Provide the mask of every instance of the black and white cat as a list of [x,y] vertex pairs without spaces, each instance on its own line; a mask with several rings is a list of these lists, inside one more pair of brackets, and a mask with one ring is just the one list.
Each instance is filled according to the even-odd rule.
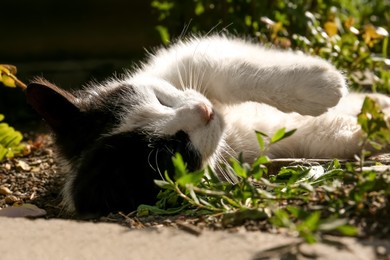
[[[177,152],[181,153],[190,170],[196,170],[208,165],[223,174],[218,165],[242,154],[245,161],[252,162],[260,153],[254,130],[270,134],[283,127],[297,130],[294,135],[270,147],[267,155],[272,158],[289,157],[322,158],[352,158],[359,150],[360,128],[355,119],[365,97],[360,94],[348,94],[343,75],[325,60],[292,52],[268,49],[246,41],[222,36],[201,37],[175,43],[168,49],[160,49],[137,69],[120,78],[114,78],[72,93],[61,89],[43,80],[38,80],[27,87],[27,100],[48,123],[53,130],[61,168],[68,176],[63,192],[65,204],[68,210],[89,216],[96,216],[119,210],[128,211],[134,210],[141,203],[154,203],[159,190],[152,180],[158,179],[165,170],[172,171],[171,157]],[[390,107],[390,99],[383,95],[371,94],[385,109]]]

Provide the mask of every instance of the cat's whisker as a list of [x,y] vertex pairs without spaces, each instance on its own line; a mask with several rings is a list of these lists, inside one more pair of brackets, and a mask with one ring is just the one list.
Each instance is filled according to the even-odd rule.
[[179,36],[179,39],[180,41],[183,40],[183,39],[187,33],[190,25],[192,21],[192,20],[191,18],[187,24],[184,24],[184,27],[182,31]]
[[197,83],[199,87],[199,92],[206,96],[207,96],[208,92],[207,90],[208,86],[209,80],[206,82],[204,82],[205,77],[206,73],[206,69],[203,68],[203,71],[200,77],[199,78],[199,82],[197,82]]
[[[222,22],[219,22],[209,30],[205,35],[208,36],[213,32],[214,32],[214,31],[218,26],[222,24]],[[229,26],[233,24],[231,22],[230,24],[223,28],[224,29],[225,29]]]
[[151,151],[150,152],[148,155],[148,159],[147,160],[149,165],[153,170],[154,171],[158,172],[157,171],[155,167],[154,168],[151,162],[150,161],[152,153],[156,150],[155,149]]
[[[204,68],[202,68],[204,72],[203,75],[202,79],[199,78],[199,74],[198,73],[199,69],[202,69],[198,66],[194,65],[193,58],[190,63],[190,76],[189,74],[190,80],[190,89],[196,90],[197,91],[203,94],[202,87],[203,89],[203,79],[205,71]],[[198,55],[203,56],[203,54],[199,52],[200,41],[198,43],[194,49],[192,56],[195,57]]]
[[[194,67],[193,71],[192,69],[193,77],[193,84],[192,88],[200,93],[204,94],[203,88],[204,90],[203,82],[205,73],[205,69],[203,68],[196,68]],[[200,73],[200,70],[203,69],[203,73]]]
[[174,155],[174,151],[167,146],[165,145],[164,147],[166,151],[167,151],[172,155]]
[[[183,65],[178,61],[176,67],[179,80],[181,88],[184,89],[185,89],[185,84],[183,80],[182,74],[179,66]],[[184,65],[184,69],[185,71],[185,67]]]
[[234,158],[236,153],[227,143],[222,141],[210,162],[217,167],[218,173],[218,174],[222,175],[223,178],[230,183],[235,184],[239,182],[239,178],[234,173],[227,158]]
[[234,173],[234,171],[230,165],[230,164],[225,158],[221,157],[220,161],[219,165],[220,163],[221,172],[223,176],[226,180],[228,182],[232,184],[234,184],[238,183],[238,178]]
[[191,89],[195,89],[196,85],[195,87],[193,80],[194,80],[194,68],[192,60],[190,61],[189,62],[189,76],[188,74],[189,80],[189,86],[187,86]]
[[156,150],[155,160],[157,171],[159,174],[161,178],[161,179],[165,181],[165,179],[162,173],[161,172],[161,171],[158,164],[158,157],[159,149]]

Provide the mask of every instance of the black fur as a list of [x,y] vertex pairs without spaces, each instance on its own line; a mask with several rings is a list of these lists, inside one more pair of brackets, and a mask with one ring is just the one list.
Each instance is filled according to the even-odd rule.
[[77,212],[82,215],[93,216],[104,215],[110,212],[120,211],[119,210],[127,212],[135,210],[139,204],[149,204],[153,205],[156,201],[156,196],[159,190],[154,183],[154,179],[161,179],[157,169],[159,169],[163,174],[166,169],[172,177],[173,172],[172,157],[172,152],[180,152],[188,165],[189,169],[195,170],[200,167],[201,158],[198,152],[191,148],[188,135],[181,131],[174,136],[165,138],[153,139],[141,133],[128,133],[102,138],[93,145],[92,149],[84,153],[82,160],[72,187],[72,192]]
[[196,170],[201,167],[202,159],[200,153],[193,147],[187,134],[181,130],[172,136],[161,136],[157,137],[141,129],[131,132],[112,135],[112,131],[120,122],[120,115],[126,110],[132,109],[136,105],[132,86],[124,85],[97,93],[98,88],[91,92],[87,90],[73,93],[64,91],[46,81],[39,81],[29,85],[27,89],[27,100],[44,118],[53,129],[57,151],[64,161],[70,165],[68,174],[73,177],[70,189],[76,211],[80,216],[91,217],[105,215],[111,212],[122,211],[127,212],[135,210],[141,204],[154,204],[159,190],[154,183],[154,179],[160,179],[160,173],[164,175],[165,169],[172,176],[174,172],[172,161],[172,156],[176,153],[180,153],[187,164],[189,170]]

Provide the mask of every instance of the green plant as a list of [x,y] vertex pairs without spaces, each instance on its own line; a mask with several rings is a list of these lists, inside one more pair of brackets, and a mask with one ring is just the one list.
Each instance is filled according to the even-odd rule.
[[16,88],[14,87],[19,87],[26,90],[27,86],[15,76],[17,72],[17,70],[15,66],[3,64],[0,64],[0,81],[4,86],[9,87]]
[[5,157],[10,158],[15,156],[22,155],[25,149],[25,145],[20,143],[22,142],[23,136],[20,132],[15,130],[14,128],[9,126],[7,123],[3,122],[4,117],[1,113],[0,116],[0,161]]
[[389,119],[388,117],[386,122],[385,114],[380,110],[380,108],[376,102],[368,97],[366,97],[363,104],[361,111],[358,115],[358,122],[361,126],[363,135],[361,143],[362,150],[360,158],[361,166],[364,162],[364,158],[371,154],[367,148],[371,148],[378,150],[382,149],[390,143],[390,130],[387,122]]
[[[25,145],[21,143],[23,136],[20,132],[11,127],[7,123],[3,122],[4,118],[4,115],[0,114],[0,162],[5,157],[9,158],[22,155],[25,151]],[[9,87],[19,87],[25,90],[26,85],[15,77],[16,71],[16,67],[9,65],[0,64],[0,81],[4,86]]]
[[[360,164],[349,163],[341,164],[337,159],[322,165],[295,165],[283,167],[276,172],[269,172],[269,167],[273,162],[264,155],[260,156],[252,165],[235,160],[223,167],[235,173],[241,180],[236,184],[222,182],[217,178],[211,169],[194,172],[188,172],[181,156],[177,154],[173,159],[175,169],[174,180],[165,172],[165,180],[156,180],[156,184],[162,189],[158,197],[159,201],[155,206],[147,205],[141,205],[138,210],[139,217],[151,214],[170,214],[205,215],[217,221],[224,227],[244,224],[249,221],[261,222],[270,229],[275,228],[284,229],[292,234],[297,234],[310,244],[323,239],[323,234],[338,234],[350,236],[373,234],[389,236],[390,232],[387,221],[390,217],[390,171],[378,172],[371,170],[364,170]],[[365,146],[372,141],[377,145],[388,142],[389,129],[383,125],[382,118],[383,114],[372,100],[366,99],[360,115],[359,121],[365,134],[362,143],[362,156],[366,155]],[[287,132],[283,129],[279,129],[272,137],[268,137],[261,133],[257,133],[260,147],[265,153],[267,149],[266,143],[273,144],[293,134],[295,130]],[[381,138],[386,135],[385,139]]]

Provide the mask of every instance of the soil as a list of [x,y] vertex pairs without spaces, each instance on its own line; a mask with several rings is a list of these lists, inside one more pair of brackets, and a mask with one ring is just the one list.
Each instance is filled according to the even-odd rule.
[[[39,217],[49,219],[74,219],[81,220],[74,216],[64,211],[61,205],[61,189],[65,180],[65,176],[59,171],[55,161],[55,153],[52,140],[49,134],[45,133],[41,134],[31,133],[26,135],[25,140],[29,140],[28,145],[30,150],[27,156],[4,160],[0,162],[0,210],[17,205],[32,205],[44,210],[44,214],[39,214]],[[96,219],[86,221],[116,223],[134,229],[140,229],[151,226],[155,227],[168,226],[176,227],[196,235],[201,233],[204,229],[213,230],[227,229],[232,231],[243,227],[247,230],[254,231],[259,230],[271,233],[279,233],[284,231],[273,227],[265,221],[258,220],[254,221],[250,220],[243,223],[238,223],[222,224],[221,219],[221,215],[210,215],[198,217],[191,217],[179,215],[173,216],[150,216],[139,218],[135,212],[124,212],[122,213],[112,213],[107,216]],[[390,165],[390,156],[385,156],[382,160]],[[287,160],[280,161],[279,169],[284,163],[292,163]],[[388,234],[388,232],[381,231]]]
[[87,221],[116,223],[125,226],[138,229],[147,227],[174,226],[194,234],[200,233],[202,229],[222,229],[218,220],[218,216],[208,216],[207,222],[203,217],[191,218],[187,216],[150,216],[139,218],[136,216],[136,212],[112,213],[107,216],[96,219],[88,220],[80,219],[73,215],[65,211],[61,205],[61,191],[66,177],[59,171],[55,161],[55,153],[52,140],[49,134],[39,134],[31,133],[26,135],[25,139],[28,140],[29,152],[27,156],[10,159],[6,159],[0,162],[0,210],[13,206],[24,205],[32,205],[44,210],[45,214],[39,214],[39,217],[49,219],[71,219]]

